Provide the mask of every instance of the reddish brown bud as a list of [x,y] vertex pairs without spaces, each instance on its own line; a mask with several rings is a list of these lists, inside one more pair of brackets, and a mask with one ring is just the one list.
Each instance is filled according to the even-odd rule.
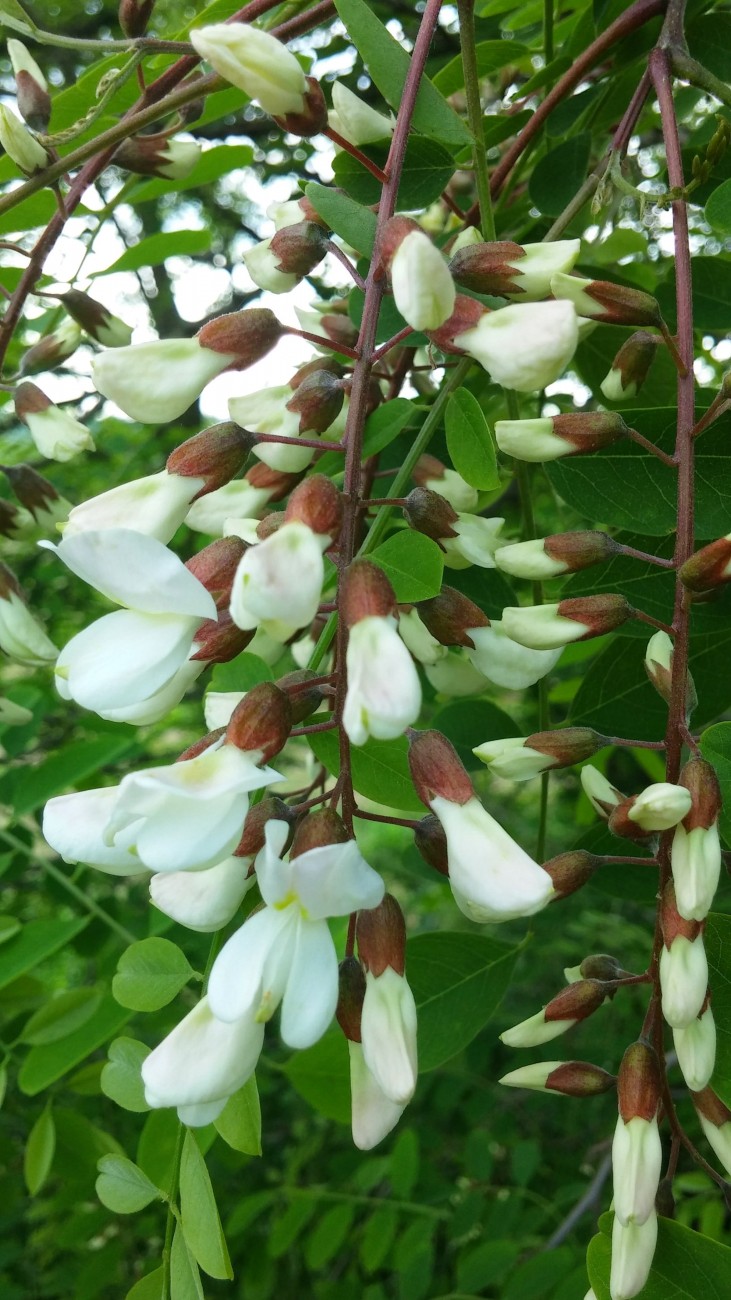
[[273,469],[262,462],[258,462],[245,473],[245,480],[256,488],[270,491],[270,500],[273,504],[285,498],[302,479],[304,471],[300,473],[287,473]]
[[459,805],[464,805],[475,796],[473,785],[454,747],[448,739],[437,730],[408,731],[409,747],[408,760],[412,778],[419,797],[425,805],[429,806],[435,797],[441,797]]
[[705,592],[731,580],[731,534],[711,543],[697,552],[680,567],[678,575],[685,586],[693,592]]
[[4,563],[0,562],[0,600],[6,600],[12,594],[25,601],[25,598],[17,578],[14,574]]
[[66,312],[95,340],[105,346],[120,346],[129,344],[133,331],[102,304],[87,294],[77,289],[69,289],[58,296]]
[[286,331],[273,312],[265,308],[250,308],[242,311],[222,315],[207,323],[198,331],[197,338],[201,346],[221,354],[230,354],[234,359],[228,368],[234,370],[243,369],[255,363],[267,354]]
[[396,252],[407,235],[416,232],[422,232],[422,229],[414,219],[403,215],[397,215],[392,217],[386,222],[381,231],[378,252],[381,264],[387,272]]
[[[115,165],[134,174],[171,180],[185,177],[190,173],[198,160],[199,147],[192,143],[171,140],[165,132],[154,134],[130,136],[116,147],[112,160]],[[183,114],[193,114],[192,121],[199,115],[194,104],[189,104],[182,110]]]
[[603,394],[610,400],[626,400],[636,396],[645,382],[660,342],[659,336],[650,334],[644,331],[637,331],[621,346],[612,363],[610,371],[601,386]]
[[193,436],[174,450],[167,459],[166,466],[169,473],[187,477],[204,478],[205,484],[192,500],[196,500],[201,496],[226,484],[240,472],[257,438],[230,420],[210,427]]
[[281,751],[288,738],[292,727],[291,704],[287,695],[272,683],[262,682],[251,688],[235,708],[226,730],[226,741],[235,745],[243,751],[261,753],[261,761],[268,761]]
[[457,284],[478,293],[496,295],[521,292],[519,281],[520,273],[512,264],[525,257],[525,251],[521,245],[507,241],[495,241],[476,244],[457,250],[450,262],[450,271]]
[[320,331],[334,344],[340,344],[351,348],[357,343],[358,331],[348,314],[348,304],[347,299],[333,299],[328,302],[327,308],[320,317]]
[[81,340],[81,335],[76,323],[69,321],[50,334],[44,336],[23,354],[19,369],[21,375],[30,375],[51,369],[67,360],[77,349]]
[[131,39],[144,35],[155,4],[155,0],[120,0],[118,12],[118,21],[124,35]]
[[625,436],[628,431],[628,427],[619,412],[584,412],[578,413],[561,414],[552,418],[553,434],[573,445],[574,451],[567,454],[584,454],[611,445]]
[[713,1125],[720,1128],[731,1120],[731,1111],[709,1086],[699,1092],[690,1092],[694,1104],[699,1113]]
[[228,607],[232,585],[238,565],[248,545],[238,537],[231,536],[218,539],[208,545],[186,562],[186,566],[212,595],[219,609]]
[[618,1094],[619,1112],[625,1124],[637,1116],[651,1122],[655,1118],[660,1104],[661,1094],[661,1077],[659,1064],[655,1051],[645,1041],[639,1040],[628,1047],[624,1054],[618,1076]]
[[545,754],[555,759],[554,766],[561,767],[581,762],[592,756],[606,744],[606,738],[590,728],[569,727],[556,730],[534,733],[524,739],[524,746]]
[[671,879],[664,887],[661,903],[661,925],[664,945],[669,950],[676,938],[681,937],[685,938],[692,942],[705,930],[705,921],[689,920],[681,916],[677,908],[674,883]]
[[569,895],[584,886],[591,878],[594,872],[600,865],[601,859],[583,850],[577,850],[560,854],[543,864],[543,869],[550,875],[555,891],[552,901],[556,901]]
[[452,538],[458,535],[452,526],[458,519],[458,515],[445,497],[424,487],[417,487],[411,491],[405,500],[403,512],[411,528],[424,534],[437,542],[444,538]]
[[257,524],[256,533],[258,540],[262,541],[269,537],[281,527],[285,521],[284,512],[273,512],[267,515]]
[[245,631],[237,627],[227,609],[221,609],[217,620],[206,620],[200,624],[195,633],[195,643],[198,647],[197,652],[189,657],[194,661],[200,661],[212,664],[229,662],[245,649],[255,634],[255,628]]
[[576,639],[580,641],[606,634],[622,624],[634,615],[634,610],[623,595],[605,593],[593,596],[582,597],[560,601],[557,610],[558,615],[586,626],[586,631]]
[[603,1004],[609,992],[604,984],[594,979],[583,979],[570,984],[559,992],[544,1008],[543,1014],[546,1021],[570,1020],[580,1021],[588,1017]]
[[365,618],[373,616],[385,617],[396,613],[397,608],[395,594],[389,580],[383,570],[370,560],[363,559],[354,561],[348,568],[345,575],[343,591],[340,604],[340,613],[349,628]]
[[307,276],[324,257],[328,250],[328,240],[321,226],[315,222],[303,221],[283,228],[273,235],[269,243],[269,250],[277,260],[277,270],[302,277]]
[[255,857],[265,845],[265,824],[270,820],[290,821],[290,809],[282,800],[272,795],[265,795],[258,803],[251,805],[245,819],[242,837],[234,852],[234,857]]
[[359,955],[366,971],[377,977],[390,966],[400,975],[404,975],[406,932],[403,914],[397,900],[387,893],[377,908],[360,910],[357,915],[356,934]]
[[340,1027],[347,1040],[355,1042],[361,1042],[361,1012],[366,989],[366,982],[361,964],[353,955],[344,959],[339,965],[339,994],[336,1015]]
[[41,85],[37,79],[28,70],[20,69],[15,72],[16,92],[16,101],[20,115],[32,130],[38,132],[47,132],[52,110],[52,103],[50,95],[45,85]]
[[328,110],[324,95],[319,83],[314,77],[308,76],[306,80],[308,88],[303,98],[304,102],[300,111],[272,118],[276,123],[290,134],[307,138],[321,133],[326,129],[328,121]]
[[298,368],[290,379],[288,385],[294,393],[304,381],[314,374],[323,371],[337,379],[343,379],[345,373],[342,365],[335,357],[319,356]]
[[697,828],[709,829],[717,820],[722,806],[721,791],[717,775],[711,764],[699,757],[693,757],[683,766],[678,783],[690,791],[693,801],[691,809],[683,820],[682,825],[689,832]]
[[551,286],[554,296],[573,302],[579,316],[612,324],[633,326],[660,325],[662,320],[657,300],[649,294],[636,288],[599,280],[589,280],[560,273],[552,277]]
[[333,541],[339,536],[342,517],[342,496],[331,480],[324,475],[316,474],[304,479],[293,492],[285,509],[284,516],[286,522],[300,521],[311,528],[316,534],[329,537]]
[[583,979],[592,979],[609,982],[619,979],[628,974],[622,967],[616,958],[608,954],[592,954],[584,958],[579,968],[580,973]]
[[467,331],[473,329],[484,315],[488,314],[488,309],[475,299],[457,294],[454,311],[447,321],[437,329],[432,331],[426,331],[428,337],[432,343],[446,353],[463,355],[463,349],[456,347],[453,341]]
[[194,742],[178,755],[176,762],[180,762],[189,760],[198,757],[214,744],[222,738],[226,728],[219,727]]
[[588,1062],[570,1061],[562,1064],[548,1074],[544,1087],[571,1097],[584,1097],[597,1095],[612,1089],[616,1086],[616,1078],[603,1069]]
[[300,435],[324,433],[332,424],[341,411],[345,395],[342,380],[321,367],[299,381],[292,397],[286,404],[286,409],[300,414],[299,429]]
[[[17,499],[35,518],[49,509],[51,503],[59,500],[58,493],[51,483],[27,464],[22,463],[14,466],[5,466],[3,471]],[[34,386],[23,384],[23,388]]]
[[450,646],[459,646],[474,648],[474,643],[468,632],[474,629],[491,625],[490,621],[480,608],[460,592],[448,586],[443,586],[439,595],[431,599],[419,602],[415,606],[423,623],[440,644]]
[[308,851],[328,845],[347,843],[351,837],[348,833],[342,820],[333,809],[322,808],[308,814],[298,825],[290,853],[290,858],[300,856]]
[[276,683],[280,690],[285,691],[289,696],[292,709],[292,720],[295,725],[302,723],[316,712],[325,697],[321,685],[310,686],[309,682],[317,679],[317,674],[311,670],[305,669],[299,669],[280,677]]
[[17,535],[22,529],[23,522],[21,512],[13,503],[3,498],[0,498],[0,535],[11,538]]
[[23,423],[27,423],[27,416],[43,412],[49,409],[53,404],[49,398],[43,393],[41,389],[31,382],[26,381],[19,384],[15,392],[14,406],[16,415]]
[[577,572],[596,563],[607,559],[619,551],[619,545],[607,534],[598,530],[589,530],[563,533],[549,536],[543,539],[544,550],[548,556],[564,565],[566,572]]
[[446,834],[437,817],[431,813],[419,820],[414,832],[414,840],[416,849],[427,864],[444,876],[449,876]]

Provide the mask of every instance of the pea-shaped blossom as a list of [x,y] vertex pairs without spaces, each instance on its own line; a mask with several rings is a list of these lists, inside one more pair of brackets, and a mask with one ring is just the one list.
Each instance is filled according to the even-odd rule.
[[347,673],[347,689],[343,713],[343,725],[352,743],[361,745],[371,736],[383,740],[398,737],[418,717],[421,706],[421,689],[416,669],[405,643],[399,636],[394,592],[383,571],[369,561],[356,561],[348,570],[343,601],[343,615],[349,627],[346,661]]
[[241,22],[213,24],[192,29],[190,38],[195,50],[224,78],[260,104],[264,111],[274,116],[302,112],[307,88],[305,75],[296,57],[276,37],[261,29]]
[[338,998],[338,961],[326,918],[346,915],[361,908],[375,908],[383,897],[384,887],[380,876],[364,861],[354,840],[345,838],[344,828],[335,814],[324,812],[308,816],[298,832],[288,862],[282,857],[289,831],[287,822],[275,818],[265,823],[265,846],[256,858],[256,874],[265,907],[251,916],[227,942],[212,967],[208,991],[212,1012],[223,1021],[236,1021],[253,1013],[257,1021],[268,1021],[281,1003],[281,1037],[293,1048],[307,1048],[322,1036],[334,1015]]

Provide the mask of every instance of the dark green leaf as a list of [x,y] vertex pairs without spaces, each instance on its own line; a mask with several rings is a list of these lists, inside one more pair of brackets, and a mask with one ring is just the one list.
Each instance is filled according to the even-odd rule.
[[[731,1249],[680,1224],[661,1217],[658,1224],[658,1241],[650,1276],[646,1285],[639,1294],[638,1300],[726,1300],[731,1274]],[[600,1222],[601,1232],[592,1238],[586,1255],[589,1278],[598,1300],[610,1300],[609,1281],[612,1215],[605,1215]]]
[[705,206],[705,217],[712,229],[724,236],[731,234],[731,180],[727,180],[714,190]]
[[714,767],[720,783],[723,801],[719,819],[720,831],[726,843],[731,846],[731,723],[723,722],[706,729],[701,738],[700,744],[704,756]]
[[18,1084],[22,1092],[29,1096],[33,1096],[42,1091],[77,1065],[109,1040],[129,1019],[129,1012],[121,1008],[110,998],[105,998],[90,1018],[81,1026],[59,1041],[31,1048],[19,1072]]
[[283,1069],[289,1081],[305,1100],[319,1112],[338,1123],[349,1125],[351,1118],[348,1046],[344,1036],[338,1028],[333,1028],[312,1047],[296,1053],[284,1064]]
[[703,66],[725,81],[731,80],[731,15],[720,11],[693,18],[686,30],[688,44],[691,54],[701,62]]
[[0,799],[12,803],[17,815],[33,811],[41,806],[52,796],[83,780],[100,769],[136,752],[139,746],[135,736],[126,731],[121,734],[115,732],[95,738],[75,741],[65,746],[63,752],[53,753],[36,765],[22,767],[9,771],[0,781]]
[[50,1172],[55,1150],[56,1140],[55,1126],[51,1109],[49,1103],[34,1124],[29,1135],[24,1152],[24,1180],[30,1196],[34,1196],[41,1190]]
[[712,913],[708,916],[704,938],[710,973],[710,985],[713,1001],[713,1013],[717,1034],[717,1046],[715,1067],[711,1085],[724,1102],[731,1107],[731,916]]
[[[353,747],[351,751],[353,784],[356,792],[366,798],[391,808],[409,812],[418,811],[423,814],[424,808],[413,787],[407,760],[408,748],[406,739],[402,737],[391,741],[368,740],[363,747]],[[311,734],[308,738],[311,748],[320,761],[333,776],[339,773],[339,744],[336,733],[328,732]]]
[[520,726],[500,708],[486,700],[463,699],[451,702],[439,709],[434,716],[432,725],[450,738],[467,770],[484,770],[484,765],[472,752],[473,748],[486,741],[521,735]]
[[[731,261],[722,256],[709,257],[697,256],[692,259],[693,308],[695,327],[725,337],[728,327],[728,316],[731,299]],[[657,297],[664,316],[672,328],[675,321],[675,290],[674,281],[671,277],[658,287]]]
[[396,398],[378,407],[367,419],[364,438],[363,460],[385,449],[411,423],[421,418],[424,410],[405,398]]
[[274,680],[271,668],[257,655],[245,651],[230,662],[215,665],[212,672],[209,689],[216,692],[246,691],[261,682]]
[[530,197],[539,211],[548,216],[558,216],[574,196],[586,177],[591,148],[591,134],[586,132],[573,137],[549,152],[536,166],[531,176],[529,184]]
[[158,1268],[138,1281],[126,1295],[125,1300],[162,1300],[163,1293],[164,1273],[162,1268]]
[[[527,46],[512,40],[488,40],[477,43],[475,51],[479,76],[485,77],[503,67],[512,67],[530,60],[530,51]],[[449,96],[464,87],[464,74],[461,55],[457,55],[439,71],[433,79],[433,84],[444,96]]]
[[129,248],[114,262],[96,274],[101,275],[134,270],[144,266],[152,266],[162,263],[172,256],[192,256],[208,252],[211,244],[211,229],[202,230],[179,230],[163,232],[150,236],[139,243]]
[[58,950],[71,942],[88,924],[88,917],[69,920],[34,920],[27,923],[22,930],[0,949],[0,988],[4,987],[23,975]]
[[365,207],[338,190],[312,182],[305,187],[305,194],[322,218],[327,222],[331,229],[349,245],[365,256],[372,254],[375,241],[376,223],[376,215],[369,208]]
[[147,938],[131,946],[122,954],[112,984],[112,991],[115,998],[121,1005],[136,1011],[155,1011],[168,1004],[193,976],[194,972],[181,949],[169,940],[161,938]]
[[304,1254],[307,1265],[311,1270],[319,1270],[325,1267],[341,1250],[355,1217],[356,1209],[355,1205],[341,1204],[333,1206],[322,1214],[313,1231],[307,1238]]
[[202,1269],[213,1278],[232,1279],[233,1273],[226,1244],[217,1209],[214,1195],[204,1158],[192,1133],[187,1130],[184,1141],[180,1175],[180,1195],[182,1226],[186,1244]]
[[408,529],[403,529],[392,536],[370,553],[369,559],[381,567],[391,583],[398,603],[413,603],[436,596],[441,588],[443,572],[443,554],[436,542],[421,533]]
[[59,993],[54,996],[29,1019],[22,1032],[21,1040],[26,1043],[35,1046],[53,1042],[65,1037],[90,1019],[99,1006],[101,999],[101,993],[95,988],[81,988]]
[[228,1100],[222,1112],[214,1122],[216,1130],[226,1143],[233,1149],[248,1155],[257,1156],[262,1155],[261,1136],[261,1113],[256,1078],[252,1075],[245,1085]]
[[499,487],[500,481],[497,465],[495,445],[480,404],[469,390],[462,388],[451,395],[446,408],[445,425],[448,451],[454,468],[470,485],[482,491],[493,491]]
[[[425,207],[438,198],[451,178],[454,168],[454,157],[435,141],[413,136],[407,146],[399,188],[398,207],[405,209],[417,209]],[[358,205],[376,203],[380,197],[381,189],[379,181],[352,155],[343,151],[336,156],[333,165],[335,180]],[[387,146],[367,146],[368,157],[381,167],[385,164],[388,153]]]

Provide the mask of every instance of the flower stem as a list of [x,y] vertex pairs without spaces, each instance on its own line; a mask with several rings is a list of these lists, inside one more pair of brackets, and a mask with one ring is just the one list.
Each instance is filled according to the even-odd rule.
[[[474,17],[474,0],[458,0],[457,5],[459,18],[460,38],[468,119],[473,139],[476,183],[481,230],[486,241],[495,241],[496,234],[484,137],[483,119],[476,51]],[[553,0],[546,0],[547,5]]]

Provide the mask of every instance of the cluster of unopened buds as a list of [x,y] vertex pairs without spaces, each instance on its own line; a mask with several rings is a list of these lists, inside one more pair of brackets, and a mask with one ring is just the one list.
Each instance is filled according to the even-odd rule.
[[[57,653],[7,570],[0,573],[0,646],[28,666],[54,663],[59,694],[108,719],[143,725],[165,718],[208,665],[229,662],[248,646],[275,665],[288,644],[303,665],[324,614],[335,608],[347,631],[344,660],[320,674],[305,667],[240,693],[208,693],[205,735],[170,764],[130,773],[117,785],[53,798],[45,809],[44,834],[61,856],[121,877],[147,873],[153,905],[184,927],[211,933],[229,925],[256,884],[261,899],[213,962],[205,997],[142,1064],[147,1104],[173,1108],[191,1126],[209,1123],[255,1070],[268,1022],[281,1005],[281,1039],[295,1050],[315,1044],[336,1016],[349,1044],[354,1140],[369,1149],[392,1130],[417,1086],[416,1007],[405,974],[405,925],[400,907],[358,849],[340,785],[298,804],[264,791],[282,780],[275,761],[291,737],[337,725],[352,745],[407,736],[413,785],[428,811],[413,829],[424,860],[446,876],[458,908],[471,922],[492,924],[530,916],[581,887],[610,859],[575,850],[538,864],[486,810],[452,744],[436,730],[413,730],[422,712],[421,669],[438,692],[476,694],[490,684],[519,691],[546,677],[567,645],[604,635],[633,617],[655,625],[645,661],[651,682],[668,701],[673,671],[673,631],[613,593],[504,608],[498,620],[451,586],[414,605],[400,605],[380,565],[341,551],[345,497],[325,475],[307,472],[322,451],[348,444],[350,381],[345,360],[359,355],[342,304],[324,302],[302,321],[321,352],[285,384],[230,400],[230,422],[211,427],[176,448],[162,470],[71,508],[53,552],[71,572],[121,608],[94,621]],[[676,782],[659,782],[627,798],[592,765],[581,768],[583,790],[612,833],[657,853],[660,836],[670,835],[672,874],[663,891],[656,969],[662,1007],[651,1006],[643,1035],[626,1050],[617,1078],[589,1062],[549,1061],[513,1070],[501,1082],[580,1097],[618,1088],[619,1114],[614,1141],[613,1300],[630,1300],[648,1277],[657,1233],[655,1199],[661,1172],[660,1120],[665,1103],[658,1010],[671,1027],[679,1065],[711,1147],[731,1175],[731,1113],[709,1088],[716,1051],[702,932],[721,868],[718,781],[695,749]],[[470,227],[444,252],[414,218],[398,214],[383,222],[375,257],[402,318],[439,353],[470,356],[507,390],[535,393],[555,381],[572,359],[581,333],[599,320],[638,328],[619,353],[603,387],[612,402],[636,396],[661,339],[673,346],[653,298],[637,290],[573,276],[579,240],[540,244],[489,243]],[[178,419],[214,377],[260,361],[287,331],[270,309],[253,308],[212,319],[194,337],[130,345],[126,326],[74,289],[60,298],[78,333],[43,341],[25,357],[15,407],[42,454],[62,460],[91,444],[83,425],[58,409],[25,377],[64,358],[83,328],[101,347],[92,366],[95,387],[133,419],[152,424]],[[630,551],[602,531],[577,531],[514,543],[501,536],[504,520],[479,514],[478,494],[451,469],[424,455],[402,506],[407,525],[435,540],[451,569],[474,565],[540,583]],[[195,51],[292,134],[317,134],[357,146],[390,136],[394,122],[337,85],[329,118],[322,91],[288,50],[265,31],[233,22],[192,31]],[[588,454],[625,437],[649,444],[614,411],[497,421],[497,447],[522,462]],[[271,213],[278,229],[245,256],[253,281],[275,294],[290,290],[333,248],[330,232],[311,204],[300,196]],[[601,955],[587,958],[541,1011],[501,1036],[510,1048],[547,1043],[592,1014],[624,985],[652,981]],[[575,727],[484,742],[474,751],[496,777],[518,781],[585,761],[620,739]],[[705,591],[731,578],[731,540],[705,546],[679,573],[689,592]],[[47,152],[7,110],[0,110],[0,138],[24,171],[44,167]],[[146,136],[119,149],[116,162],[148,174],[170,175],[169,142]],[[28,111],[20,87],[43,78],[19,42],[11,42],[22,114],[34,130],[45,129],[38,92]],[[167,546],[183,523],[216,539],[185,563]],[[327,920],[351,917],[345,955],[340,965]],[[333,561],[339,568],[337,602],[328,604]],[[472,293],[506,300],[491,310]],[[373,380],[370,406],[383,397]],[[686,724],[694,703],[689,681]]]

